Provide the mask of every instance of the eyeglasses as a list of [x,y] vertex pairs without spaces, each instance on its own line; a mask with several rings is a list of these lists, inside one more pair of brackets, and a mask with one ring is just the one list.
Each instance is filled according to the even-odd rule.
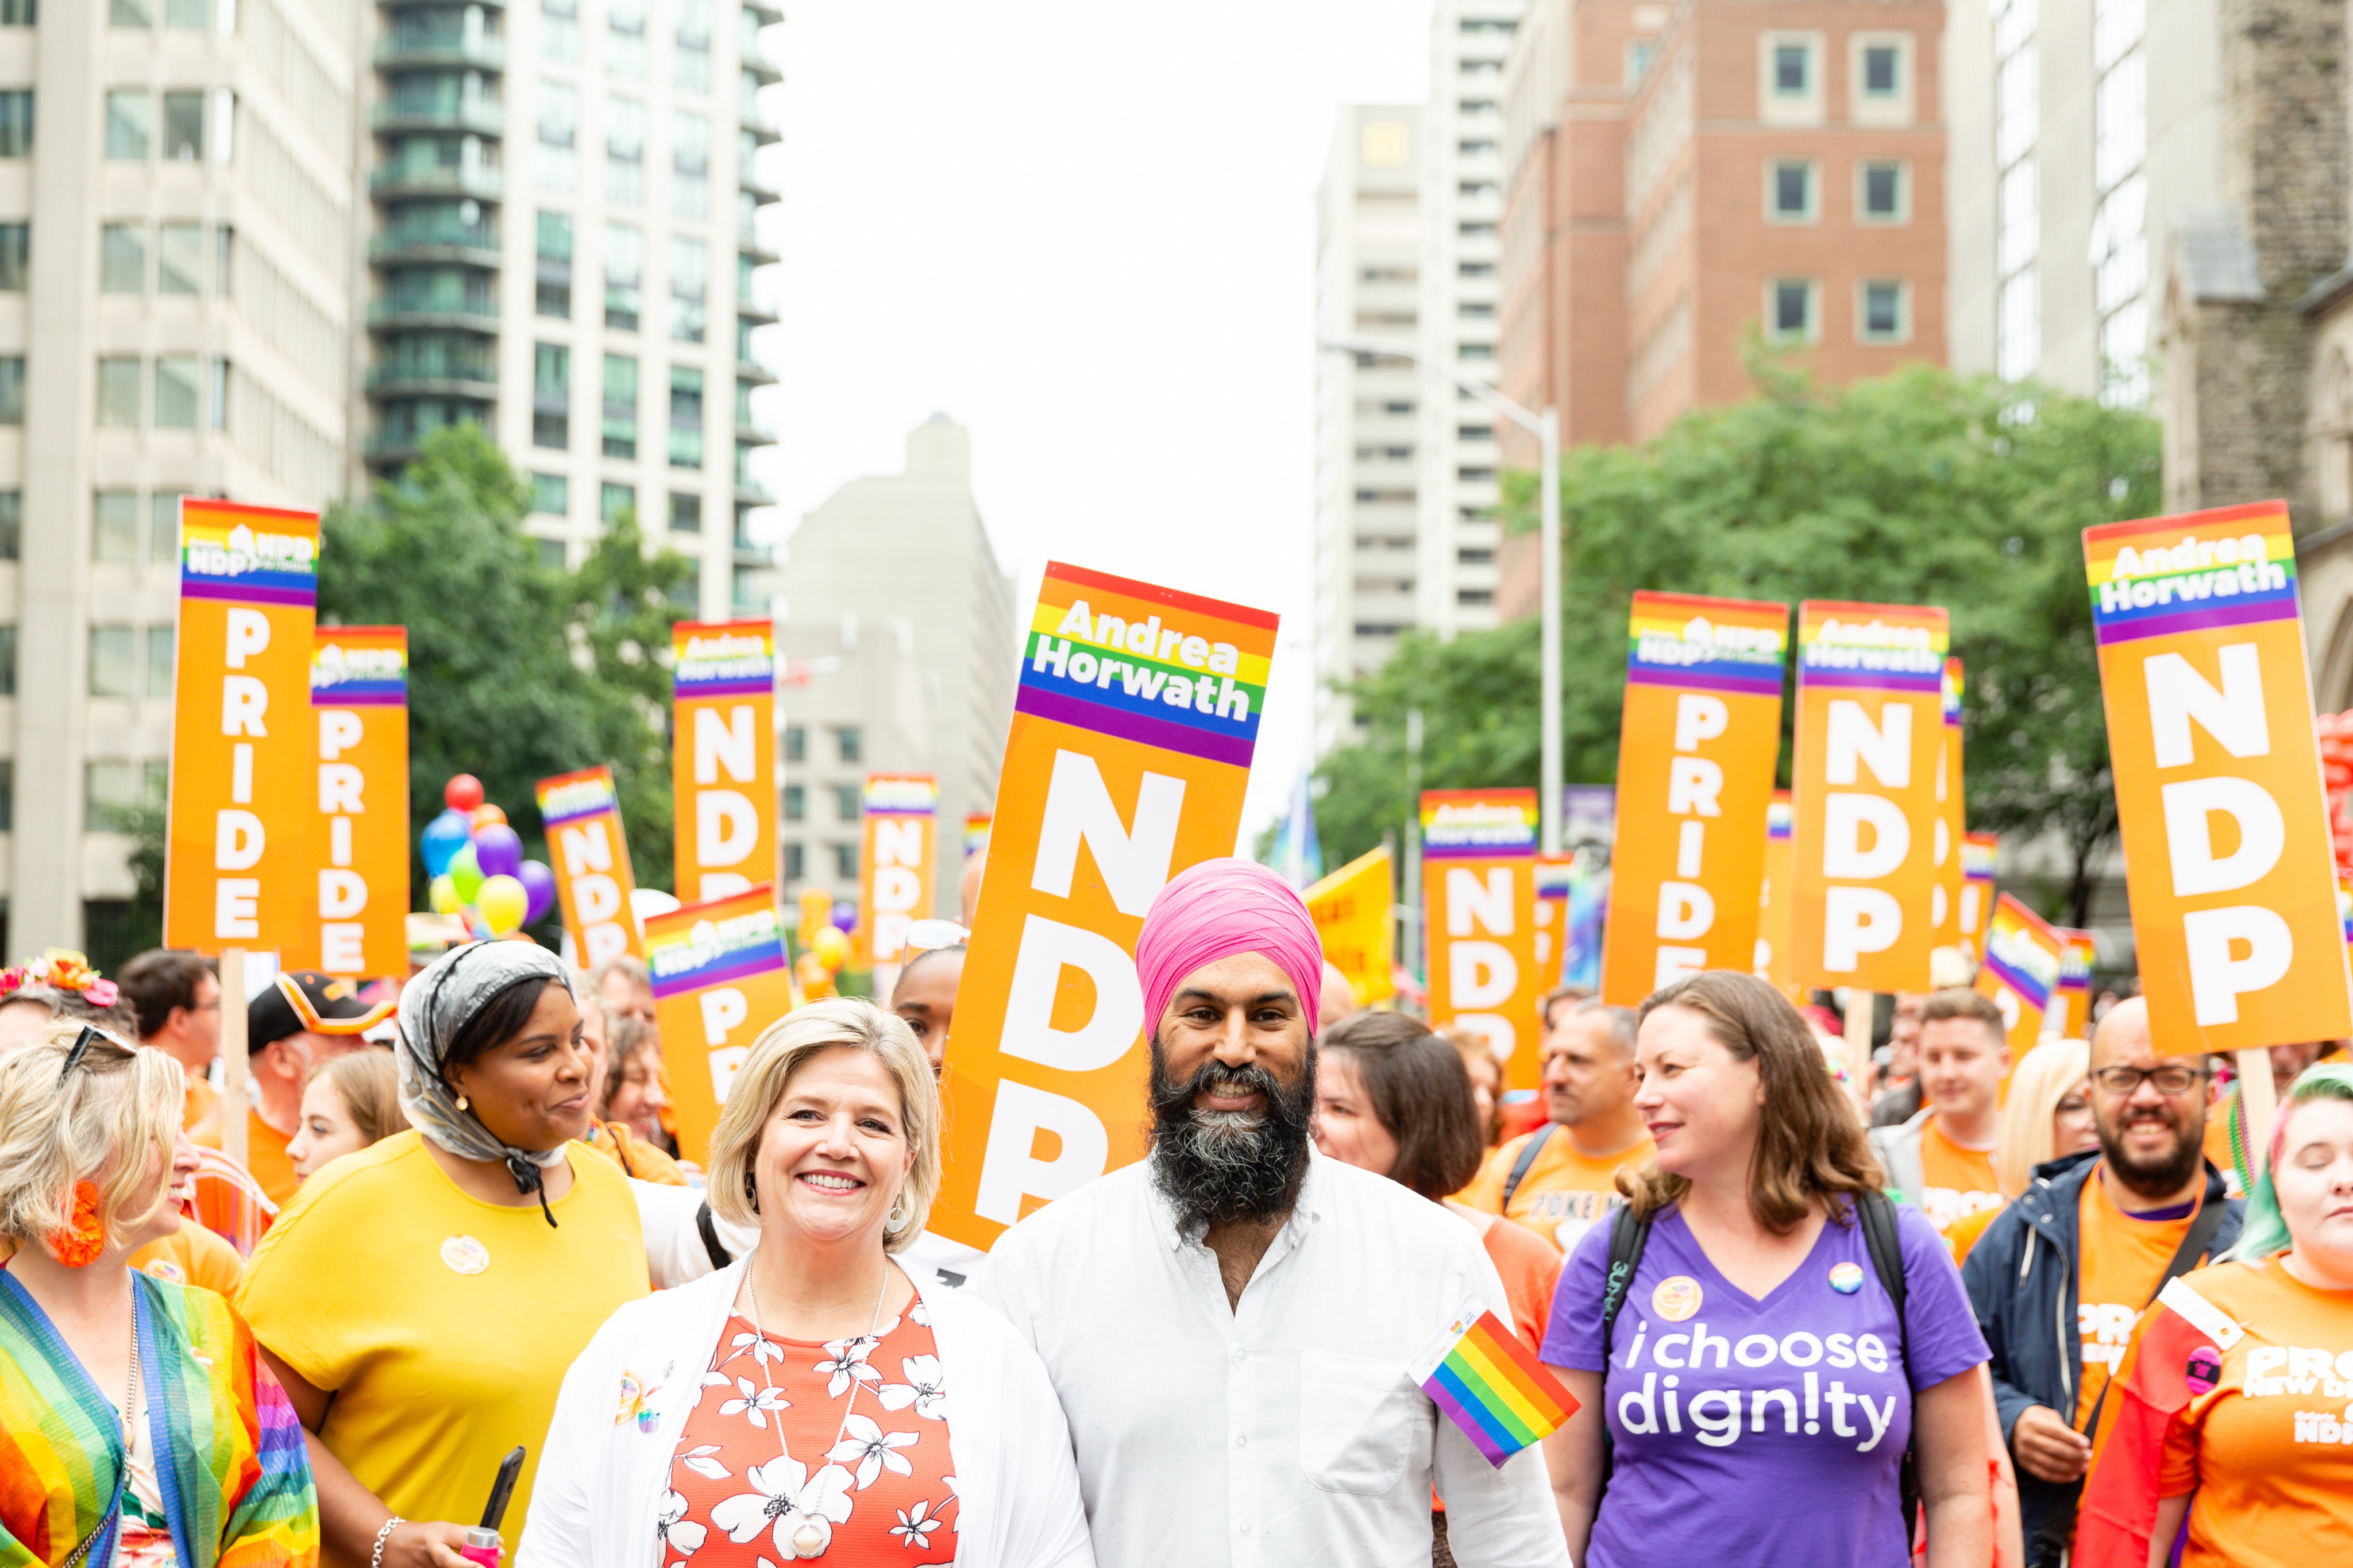
[[2145,1081],[2153,1083],[2160,1093],[2169,1097],[2183,1095],[2213,1075],[2211,1069],[2174,1063],[2147,1069],[2125,1066],[2105,1068],[2089,1075],[2094,1083],[2105,1093],[2116,1098],[2130,1098]]

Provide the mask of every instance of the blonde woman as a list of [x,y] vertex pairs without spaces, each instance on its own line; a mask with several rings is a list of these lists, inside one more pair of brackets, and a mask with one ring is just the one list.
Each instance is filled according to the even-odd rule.
[[95,1568],[309,1568],[318,1558],[318,1514],[300,1425],[246,1331],[218,1295],[133,1271],[131,1255],[183,1226],[173,1184],[195,1161],[180,1125],[185,1089],[182,1068],[164,1053],[127,1047],[90,1026],[64,1026],[0,1063],[0,1245],[15,1252],[0,1277],[0,1563],[87,1563]]
[[[2011,1201],[2031,1185],[2037,1166],[2099,1147],[2089,1082],[2089,1046],[2081,1039],[2047,1040],[2025,1054],[2012,1070],[2004,1100],[1993,1163],[2000,1193]],[[1957,1262],[1963,1259],[2001,1209],[1980,1209],[1957,1222],[1946,1235]]]
[[903,1021],[858,999],[808,1004],[767,1028],[736,1074],[710,1149],[710,1199],[718,1217],[758,1231],[752,1254],[715,1273],[621,1309],[600,1331],[564,1379],[515,1568],[748,1568],[822,1555],[836,1563],[961,1563],[970,1568],[1091,1568],[1093,1562],[1066,1421],[1038,1356],[993,1310],[964,1293],[923,1288],[893,1258],[922,1232],[940,1179],[939,1101],[929,1062]]

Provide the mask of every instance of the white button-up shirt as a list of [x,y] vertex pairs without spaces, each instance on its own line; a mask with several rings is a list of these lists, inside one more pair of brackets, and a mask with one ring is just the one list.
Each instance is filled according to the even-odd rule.
[[1407,1375],[1409,1362],[1473,1293],[1510,1321],[1503,1284],[1472,1228],[1458,1216],[1388,1180],[1314,1154],[1296,1205],[1235,1305],[1229,1306],[1216,1258],[1197,1237],[1179,1237],[1171,1208],[1154,1186],[1148,1160],[1103,1177],[1030,1216],[1001,1237],[974,1288],[1009,1317],[1042,1357],[1068,1418],[1099,1568],[1233,1563],[1237,1568],[1426,1565],[1431,1553],[1430,1492],[1445,1499],[1451,1543],[1460,1561],[1484,1568],[1569,1568],[1540,1451],[1525,1449],[1496,1469]]

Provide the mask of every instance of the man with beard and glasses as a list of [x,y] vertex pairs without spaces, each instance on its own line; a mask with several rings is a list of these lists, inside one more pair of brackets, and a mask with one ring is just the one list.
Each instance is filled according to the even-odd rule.
[[1052,1203],[1001,1237],[974,1289],[1012,1321],[1042,1356],[1068,1418],[1100,1568],[1172,1563],[1372,1565],[1430,1559],[1433,1542],[1432,1489],[1443,1499],[1451,1549],[1482,1568],[1568,1568],[1540,1453],[1527,1448],[1493,1468],[1407,1374],[1420,1347],[1472,1296],[1509,1321],[1504,1285],[1470,1226],[1403,1186],[1316,1153],[1311,1137],[1323,954],[1304,904],[1272,871],[1223,858],[1182,872],[1155,900],[1137,942],[1136,966],[1151,1041],[1151,1155]]
[[2090,1047],[2091,1096],[2099,1145],[2036,1167],[2031,1185],[1989,1226],[1963,1265],[1963,1277],[1989,1345],[1997,1408],[2019,1472],[2021,1514],[2030,1563],[2057,1563],[2073,1534],[2076,1507],[2104,1406],[2106,1385],[2141,1314],[2168,1279],[2222,1254],[2238,1237],[2242,1208],[2202,1152],[2211,1077],[2203,1057],[2160,1057],[2153,1053],[2146,1000],[2137,997],[2117,1004],[2095,1027]]

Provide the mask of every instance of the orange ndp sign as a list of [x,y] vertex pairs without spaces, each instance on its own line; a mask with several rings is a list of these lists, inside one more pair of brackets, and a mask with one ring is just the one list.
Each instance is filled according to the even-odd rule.
[[1788,610],[1779,604],[1641,592],[1633,594],[1616,799],[1618,821],[1601,973],[1601,996],[1610,1004],[1630,1006],[1678,977],[1707,969],[1744,970],[1754,966],[1764,873],[1767,820],[1778,757]]
[[181,577],[164,919],[164,944],[214,953],[230,947],[302,951],[317,916],[320,822],[314,791],[318,763],[310,690],[318,548],[317,515],[185,497],[181,500]]
[[1958,947],[1961,938],[1961,893],[1964,882],[1961,846],[1965,832],[1962,735],[1964,677],[1962,660],[1950,657],[1945,660],[1941,690],[1943,742],[1936,777],[1937,818],[1934,835],[1935,889],[1932,896],[1931,915],[1936,948]]
[[1799,606],[1797,715],[1793,784],[1791,979],[1801,984],[1883,991],[1927,989],[1936,933],[1931,916],[1936,878],[1934,838],[1939,818],[1936,786],[1944,743],[1942,689],[1948,620],[1943,608],[1809,601]]
[[958,1023],[944,1062],[945,1175],[931,1228],[984,1249],[1026,1212],[1145,1153],[1149,1057],[1134,947],[1153,900],[1176,871],[1233,851],[1278,622],[1274,615],[1051,562],[1030,620],[988,844],[988,863],[958,997]]
[[773,625],[765,619],[716,623],[681,622],[673,626],[673,792],[675,806],[675,889],[686,902],[708,901],[776,878]]
[[650,915],[645,921],[645,943],[683,1154],[702,1163],[733,1080],[759,1033],[793,1007],[789,967],[772,883],[763,882],[743,892]]
[[605,959],[626,953],[642,958],[645,951],[629,901],[634,887],[627,843],[618,813],[617,795],[609,767],[600,766],[537,782],[535,795],[546,837],[564,921],[582,968],[592,968]]
[[1541,1071],[1534,1046],[1538,1000],[1547,987],[1536,966],[1534,921],[1538,810],[1535,791],[1522,788],[1425,791],[1420,798],[1424,913],[1427,947],[1429,1014],[1432,1027],[1465,1029],[1481,1036],[1504,1069],[1508,1088],[1536,1088]]
[[2133,921],[2155,1049],[2178,1054],[2245,1049],[2353,1034],[2345,945],[2337,915],[2335,870],[2297,605],[2295,550],[2285,504],[2274,501],[2086,529],[2084,548]]
[[314,633],[310,680],[316,739],[316,804],[325,851],[316,872],[315,919],[308,945],[284,955],[288,967],[311,967],[339,976],[401,975],[408,969],[406,917],[409,901],[408,779],[406,628],[398,626],[320,626]]
[[906,959],[906,933],[913,921],[928,916],[934,905],[938,791],[937,777],[930,773],[870,773],[863,784],[860,910],[856,937],[859,952],[867,966],[902,964]]

